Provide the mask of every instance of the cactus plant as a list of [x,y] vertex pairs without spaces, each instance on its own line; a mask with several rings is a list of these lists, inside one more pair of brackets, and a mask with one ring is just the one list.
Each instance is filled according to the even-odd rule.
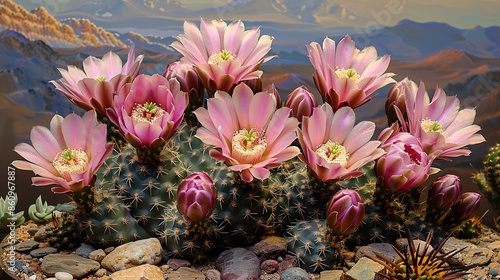
[[[500,166],[499,162],[500,156],[500,143],[497,143],[495,146],[491,147],[483,162],[485,168],[480,172],[473,174],[472,179],[479,187],[484,196],[487,198],[496,214],[500,216]],[[497,217],[495,220],[496,225],[500,230],[500,218]]]
[[44,202],[43,203],[41,195],[36,198],[35,204],[30,205],[29,209],[28,207],[28,212],[30,219],[36,223],[44,223],[49,221],[52,220],[52,213],[55,209],[55,206],[49,205],[48,205],[46,201]]
[[24,210],[16,213],[14,212],[18,201],[18,196],[15,194],[10,196],[6,196],[6,198],[0,197],[0,232],[5,233],[9,231],[23,223],[24,223],[25,219],[24,214]]

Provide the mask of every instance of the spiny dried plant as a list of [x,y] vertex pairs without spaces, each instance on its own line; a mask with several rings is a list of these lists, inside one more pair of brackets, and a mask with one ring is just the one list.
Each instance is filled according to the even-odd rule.
[[474,267],[474,265],[468,266],[452,264],[449,262],[451,258],[465,249],[465,247],[460,249],[452,250],[446,253],[441,253],[443,247],[452,235],[449,235],[434,247],[430,246],[433,236],[432,231],[427,235],[425,243],[422,248],[415,245],[411,232],[406,227],[408,246],[404,253],[393,246],[394,250],[400,258],[400,261],[394,261],[378,252],[374,252],[375,256],[365,255],[370,259],[384,266],[385,268],[384,272],[378,273],[381,278],[392,280],[412,280],[416,279],[423,280],[445,280],[458,279],[467,274],[466,271]]

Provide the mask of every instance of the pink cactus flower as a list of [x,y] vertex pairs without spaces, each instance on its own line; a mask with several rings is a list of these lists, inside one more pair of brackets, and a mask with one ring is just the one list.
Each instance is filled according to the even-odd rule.
[[285,107],[276,110],[276,99],[267,92],[259,92],[254,95],[251,89],[243,83],[235,87],[232,96],[225,92],[217,91],[214,98],[210,98],[207,103],[208,109],[198,108],[194,113],[203,127],[198,129],[196,136],[207,144],[215,146],[210,152],[211,156],[217,160],[226,162],[231,170],[240,172],[242,180],[249,182],[256,178],[260,180],[266,179],[270,174],[269,169],[280,166],[282,162],[297,156],[300,152],[298,147],[289,146],[297,137],[296,133],[298,125],[297,119],[290,117],[290,109]]
[[349,107],[340,108],[335,114],[332,108],[327,102],[319,107],[314,108],[311,117],[304,116],[301,129],[299,132],[299,141],[304,153],[298,156],[303,160],[321,181],[330,182],[343,180],[363,175],[364,173],[358,169],[369,162],[378,158],[384,154],[383,150],[379,148],[380,141],[370,141],[376,128],[374,122],[363,121],[355,126],[355,112]]
[[83,62],[83,71],[72,65],[68,65],[68,70],[62,69],[58,69],[63,77],[57,81],[49,81],[72,102],[78,106],[86,110],[90,110],[95,109],[100,116],[106,116],[106,108],[113,108],[113,96],[122,85],[136,77],[143,59],[143,55],[139,55],[136,59],[133,45],[129,50],[127,62],[122,67],[122,62],[119,56],[112,52],[105,54],[102,59],[91,56],[87,57]]
[[[405,95],[406,114],[408,119],[407,125],[403,124],[402,129],[410,133],[420,139],[424,151],[429,154],[439,151],[437,157],[441,159],[448,159],[460,156],[469,155],[470,151],[466,146],[484,142],[485,138],[480,134],[475,133],[481,130],[479,126],[473,124],[476,113],[475,108],[468,108],[460,110],[460,100],[455,96],[447,96],[445,92],[440,88],[436,88],[432,101],[426,91],[424,83],[420,83],[419,87],[408,85],[407,89],[418,90]],[[414,83],[406,79],[406,83]],[[402,124],[405,120],[400,118]]]
[[261,64],[273,58],[272,56],[264,57],[269,51],[274,37],[265,35],[260,36],[260,28],[254,28],[250,30],[246,30],[242,21],[234,21],[228,25],[227,23],[221,20],[209,20],[202,18],[199,29],[194,23],[187,21],[184,24],[184,33],[176,37],[177,41],[172,43],[171,46],[178,51],[195,66],[197,72],[204,84],[206,89],[212,94],[217,90],[231,92],[234,86],[243,81],[251,80],[260,78],[263,72],[259,70]]
[[360,196],[355,190],[345,189],[339,191],[332,196],[326,206],[327,223],[332,230],[332,233],[337,236],[346,236],[355,232],[362,223],[365,215],[365,208],[362,200]]
[[178,187],[177,196],[177,207],[180,213],[189,221],[197,223],[202,222],[209,218],[216,206],[217,191],[212,180],[209,175],[203,172],[194,172],[182,180]]
[[38,176],[32,177],[32,184],[36,186],[59,185],[51,189],[55,193],[79,192],[88,187],[93,183],[95,173],[111,153],[114,145],[106,142],[106,125],[97,123],[96,111],[92,110],[85,113],[82,118],[75,114],[70,114],[64,118],[56,114],[50,122],[50,129],[42,126],[36,126],[32,128],[30,137],[32,144],[20,143],[13,150],[26,160],[15,160],[12,164],[16,167],[23,170],[31,170]]
[[404,132],[397,132],[390,137],[382,146],[388,152],[378,159],[376,163],[375,170],[379,181],[384,189],[388,190],[390,193],[398,195],[404,193],[420,186],[428,179],[429,175],[436,173],[438,170],[431,167],[435,156],[426,154],[423,149],[419,140],[411,134]]
[[377,56],[377,52],[375,48],[371,46],[367,47],[362,50],[355,48],[355,44],[349,36],[345,36],[337,45],[331,38],[325,38],[322,47],[316,42],[310,43],[307,47],[310,60],[315,70],[315,74],[314,79],[316,86],[322,97],[324,102],[329,103],[335,111],[344,106],[348,106],[352,108],[358,107],[369,101],[372,95],[375,91],[388,84],[395,82],[392,78],[393,73],[385,73],[388,67],[390,60],[389,55],[385,55],[381,58]]
[[180,90],[179,82],[175,79],[169,80],[162,76],[155,74],[151,76],[145,75],[140,75],[130,83],[125,84],[118,92],[114,99],[114,110],[107,110],[110,120],[118,126],[126,139],[136,148],[154,150],[160,148],[173,134],[183,120],[184,112],[188,104],[188,100],[187,93]]
[[312,93],[304,86],[302,86],[297,88],[288,95],[284,101],[284,105],[292,109],[292,116],[296,117],[301,123],[304,115],[308,117],[312,115],[313,108],[318,106],[316,99]]

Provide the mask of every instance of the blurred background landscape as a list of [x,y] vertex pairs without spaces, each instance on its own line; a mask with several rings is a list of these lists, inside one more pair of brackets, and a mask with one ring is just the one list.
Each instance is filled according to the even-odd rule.
[[[230,20],[243,19],[247,28],[260,27],[261,33],[275,36],[271,53],[279,56],[262,66],[264,86],[275,84],[283,98],[296,87],[304,85],[312,92],[317,93],[312,79],[313,69],[309,62],[305,46],[313,41],[321,42],[327,36],[337,41],[349,33],[359,49],[373,44],[380,55],[391,54],[390,72],[394,72],[398,81],[407,77],[417,82],[424,81],[429,93],[433,93],[436,86],[444,88],[447,94],[459,96],[463,107],[475,107],[477,111],[476,123],[480,125],[487,142],[470,147],[472,154],[449,162],[439,162],[439,167],[443,169],[438,175],[452,173],[460,176],[466,191],[479,191],[470,178],[473,173],[483,168],[482,161],[489,148],[500,141],[500,20],[498,16],[500,2],[495,0],[471,1],[464,0],[422,1],[399,0],[379,1],[357,0],[348,1],[334,0],[295,1],[291,0],[217,0],[213,1],[127,0],[82,1],[78,0],[0,0],[0,165],[3,169],[0,174],[4,187],[0,188],[1,197],[7,193],[7,168],[12,161],[19,158],[12,150],[18,142],[29,142],[29,133],[34,124],[47,126],[55,112],[64,116],[72,112],[83,113],[47,81],[61,78],[57,68],[65,68],[69,65],[81,66],[84,59],[90,55],[100,57],[109,51],[117,52],[125,61],[129,46],[135,45],[136,54],[145,54],[140,73],[146,74],[163,73],[167,64],[180,58],[179,54],[169,46],[182,31],[183,20],[190,20],[199,24],[200,17]],[[40,194],[52,204],[68,201],[67,196],[51,194],[50,188],[36,188],[31,185],[31,172],[16,170],[16,188],[19,198],[17,211],[26,210]],[[388,86],[370,102],[356,109],[358,120],[367,119],[374,121],[380,130],[387,125],[384,113],[384,105]],[[479,214],[485,213],[491,205],[483,198]],[[493,214],[491,210],[482,221],[492,226]]]

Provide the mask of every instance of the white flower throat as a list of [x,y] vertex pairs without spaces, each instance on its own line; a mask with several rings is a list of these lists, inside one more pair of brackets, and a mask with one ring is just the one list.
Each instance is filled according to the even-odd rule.
[[72,180],[70,174],[78,173],[83,172],[86,168],[89,162],[88,155],[81,149],[70,149],[68,148],[58,153],[52,163],[54,167],[65,180],[70,181]]
[[349,157],[349,155],[345,147],[339,143],[328,140],[326,143],[322,144],[316,149],[316,153],[323,158],[329,163],[337,163],[341,165],[339,166],[345,167],[348,161]]
[[133,119],[139,122],[143,122],[154,123],[154,121],[161,117],[165,114],[165,110],[164,110],[154,102],[147,102],[143,104],[136,104],[132,111],[131,116]]
[[218,65],[223,62],[225,61],[229,61],[236,60],[237,58],[237,56],[230,51],[226,50],[222,50],[221,52],[212,54],[209,58],[208,60],[208,64]]
[[234,132],[232,140],[232,151],[233,157],[238,158],[240,162],[249,163],[254,163],[259,161],[265,151],[267,146],[267,142],[263,134],[258,132],[252,128],[251,130],[243,129]]
[[337,68],[335,71],[336,74],[339,78],[350,79],[355,83],[359,82],[360,78],[361,80],[360,76],[355,69],[351,68],[347,69],[341,68]]

